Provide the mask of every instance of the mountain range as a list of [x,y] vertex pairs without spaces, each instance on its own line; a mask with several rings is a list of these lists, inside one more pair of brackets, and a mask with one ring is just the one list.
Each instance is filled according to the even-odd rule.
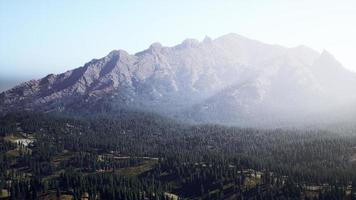
[[0,76],[0,93],[7,90],[12,88],[25,80],[26,80],[28,79],[10,78],[4,78]]
[[27,110],[45,112],[90,112],[95,108],[104,104],[110,106],[111,111],[122,109],[133,109],[154,112],[184,121],[202,123],[218,123],[244,126],[297,124],[336,120],[354,116],[351,111],[356,101],[356,74],[346,69],[327,51],[320,53],[305,46],[299,46],[291,48],[275,45],[267,44],[232,33],[213,39],[207,37],[201,41],[193,39],[186,39],[182,43],[172,47],[166,47],[158,43],[154,43],[147,49],[132,55],[123,50],[114,50],[104,57],[99,59],[94,59],[83,66],[60,74],[51,74],[41,79],[28,81],[0,94],[0,113],[5,114],[11,112]]

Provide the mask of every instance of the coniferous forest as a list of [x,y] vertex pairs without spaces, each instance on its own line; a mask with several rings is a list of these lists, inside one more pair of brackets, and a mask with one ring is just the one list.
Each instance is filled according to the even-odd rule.
[[212,125],[188,125],[153,114],[131,111],[120,111],[114,114],[102,113],[94,116],[86,115],[23,113],[12,113],[0,118],[0,179],[1,199],[123,199],[127,200],[152,199],[288,199],[356,199],[356,135],[352,135],[353,129],[347,135],[344,130],[325,131],[313,128],[305,129],[258,129],[240,128]]
[[331,1],[281,0],[257,1],[230,0],[128,1],[71,0],[49,1],[0,0],[0,200],[356,200],[356,60],[354,55],[356,51],[356,0]]

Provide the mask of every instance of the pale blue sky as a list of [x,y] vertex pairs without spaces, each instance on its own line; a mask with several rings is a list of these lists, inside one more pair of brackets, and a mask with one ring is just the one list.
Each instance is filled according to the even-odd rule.
[[45,0],[41,1],[21,0],[0,0],[0,78],[28,77],[33,78],[38,78],[50,73],[58,73],[81,66],[93,58],[103,57],[114,49],[126,49],[130,54],[145,49],[152,43],[158,41],[167,46],[175,45],[186,38],[195,38],[201,40],[207,35],[213,38],[232,32],[265,42],[278,44],[290,47],[302,44],[309,46],[319,51],[326,49],[336,56],[347,68],[356,70],[356,60],[354,55],[356,51],[356,1],[348,0],[329,1],[325,0],[242,0],[178,0],[155,0],[138,1],[132,0],[111,1],[75,0]]

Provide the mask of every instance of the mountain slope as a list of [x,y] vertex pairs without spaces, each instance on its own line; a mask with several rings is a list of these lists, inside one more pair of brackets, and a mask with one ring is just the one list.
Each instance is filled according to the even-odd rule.
[[236,34],[229,34],[213,40],[207,37],[202,42],[192,39],[188,39],[173,47],[164,47],[158,43],[154,43],[147,50],[131,55],[122,50],[114,51],[100,59],[94,59],[82,67],[57,75],[48,75],[42,79],[29,81],[0,94],[0,111],[4,113],[24,110],[49,111],[56,110],[64,111],[76,109],[84,106],[84,110],[104,102],[111,104],[113,108],[132,108],[153,111],[171,116],[175,116],[190,121],[224,123],[244,125],[249,125],[264,121],[271,123],[287,118],[291,121],[328,110],[336,109],[340,106],[344,107],[355,101],[356,81],[356,75],[346,70],[327,52],[319,53],[304,46],[289,48],[276,45],[271,45],[248,39]]

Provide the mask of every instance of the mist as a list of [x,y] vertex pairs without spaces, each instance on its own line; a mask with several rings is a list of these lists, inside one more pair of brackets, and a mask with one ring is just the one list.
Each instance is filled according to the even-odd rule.
[[[46,111],[51,110],[70,110],[72,105],[77,101],[84,101],[89,105],[95,105],[104,99],[111,105],[112,111],[126,108],[149,111],[190,123],[216,123],[226,125],[254,127],[283,127],[306,126],[329,123],[334,123],[345,120],[349,117],[353,116],[356,97],[356,74],[343,66],[332,54],[325,50],[320,52],[306,46],[286,47],[279,45],[274,45],[247,38],[235,33],[230,33],[214,39],[207,37],[201,40],[193,39],[187,39],[178,44],[171,47],[164,46],[159,43],[154,43],[147,49],[134,54],[130,54],[124,50],[116,50],[99,59],[95,59],[87,63],[82,67],[59,74],[51,74],[41,79],[30,81],[20,87],[5,93],[2,98],[6,105],[1,108],[4,113],[21,109]],[[10,106],[21,98],[21,106]]]
[[0,199],[37,200],[71,199],[94,200],[273,200],[295,199],[304,200],[355,200],[356,196],[356,62],[353,54],[356,50],[355,32],[356,5],[354,1],[305,0],[233,1],[229,0],[131,1],[98,0],[24,1],[0,1]]

